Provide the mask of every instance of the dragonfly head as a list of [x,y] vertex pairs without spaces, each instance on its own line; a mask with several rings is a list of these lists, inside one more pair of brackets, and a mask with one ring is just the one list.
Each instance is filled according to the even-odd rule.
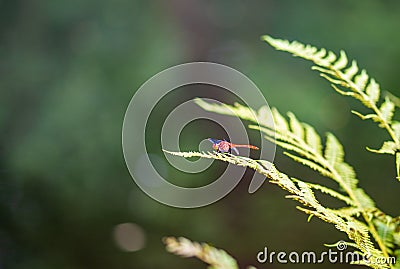
[[209,141],[213,143],[212,147],[214,150],[218,150],[219,149],[218,145],[220,141],[220,140],[215,139],[211,138],[208,138]]

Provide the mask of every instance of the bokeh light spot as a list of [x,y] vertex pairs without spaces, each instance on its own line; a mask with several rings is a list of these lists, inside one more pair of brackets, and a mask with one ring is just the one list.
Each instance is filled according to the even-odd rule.
[[115,226],[114,231],[114,239],[116,244],[120,249],[124,251],[131,252],[137,251],[143,248],[145,244],[145,234],[142,228],[136,224],[132,223],[122,223]]

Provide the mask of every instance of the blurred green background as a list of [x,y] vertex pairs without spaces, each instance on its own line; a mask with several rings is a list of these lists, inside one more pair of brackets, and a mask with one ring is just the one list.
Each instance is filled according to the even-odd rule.
[[[302,120],[314,125],[321,134],[327,131],[333,131],[343,143],[347,153],[346,158],[356,169],[361,185],[376,201],[380,208],[392,215],[399,215],[398,198],[400,187],[395,181],[393,158],[366,153],[365,146],[377,148],[387,135],[370,122],[362,122],[349,112],[351,108],[364,109],[355,101],[340,97],[329,88],[329,84],[312,72],[309,63],[274,50],[259,40],[262,34],[309,43],[337,51],[343,49],[381,83],[382,88],[399,95],[398,64],[400,60],[400,1],[331,1],[245,1],[241,0],[211,1],[180,0],[164,1],[99,1],[1,0],[0,5],[0,82],[1,92],[0,121],[1,127],[0,174],[0,268],[205,268],[205,264],[193,259],[181,259],[165,252],[161,239],[167,235],[184,236],[194,240],[209,242],[224,249],[237,258],[241,266],[252,264],[260,268],[283,268],[289,265],[273,264],[259,265],[256,260],[256,254],[266,246],[271,250],[306,250],[325,251],[324,243],[331,243],[347,238],[332,226],[315,219],[307,223],[307,216],[295,209],[296,203],[283,198],[286,193],[268,183],[253,195],[247,194],[248,180],[244,179],[232,193],[217,203],[200,209],[177,209],[159,204],[141,192],[133,182],[124,163],[121,145],[122,120],[128,103],[138,87],[157,72],[174,65],[194,60],[211,61],[228,65],[247,75],[262,91],[271,106],[278,107],[281,112],[292,111]],[[278,149],[276,163],[281,170],[300,178],[317,178],[315,174],[285,158]],[[152,153],[163,159],[158,135],[154,132],[148,145]],[[189,175],[182,175],[168,167],[168,177],[172,180],[188,180]],[[209,137],[214,129],[210,127],[196,129],[197,136]],[[181,147],[191,149],[191,131],[186,131]],[[330,264],[318,265],[290,265],[300,267],[337,267]],[[206,182],[213,176],[210,172],[200,176]],[[214,170],[223,169],[223,164],[214,164]],[[345,269],[351,265],[338,265]]]

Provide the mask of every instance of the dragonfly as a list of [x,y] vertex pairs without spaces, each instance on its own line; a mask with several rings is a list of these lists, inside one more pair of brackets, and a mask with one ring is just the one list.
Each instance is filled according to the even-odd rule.
[[214,139],[212,138],[208,138],[209,141],[213,143],[212,148],[213,146],[213,149],[220,153],[228,153],[226,152],[232,153],[232,149],[238,156],[239,152],[237,148],[243,147],[241,148],[248,148],[258,150],[259,148],[255,146],[247,144],[234,144],[229,142],[225,140]]

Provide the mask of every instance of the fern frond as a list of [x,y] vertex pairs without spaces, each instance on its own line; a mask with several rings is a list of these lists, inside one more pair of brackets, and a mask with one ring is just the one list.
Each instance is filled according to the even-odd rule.
[[[357,94],[356,97],[368,107],[373,109],[376,113],[377,108],[376,104],[379,99],[380,93],[379,85],[372,77],[371,79],[364,69],[360,73],[356,60],[352,61],[350,66],[348,66],[348,59],[346,54],[344,51],[340,51],[340,56],[337,60],[336,56],[333,52],[329,51],[327,57],[325,48],[320,50],[310,45],[304,45],[296,41],[290,42],[286,40],[275,39],[269,36],[263,36],[262,39],[278,50],[285,51],[302,58],[312,61],[316,66],[312,68],[318,71],[327,79],[333,83],[344,87]],[[380,120],[385,121],[384,117]]]
[[[371,233],[384,251],[384,256],[388,256],[386,249],[373,225],[368,218],[366,211],[374,208],[374,204],[372,200],[367,194],[357,187],[358,182],[353,168],[344,161],[344,152],[343,147],[333,134],[328,133],[324,152],[315,150],[306,139],[301,139],[299,130],[294,133],[294,128],[290,127],[284,132],[277,130],[274,137],[270,137],[274,133],[267,128],[252,126],[265,133],[268,139],[274,142],[279,146],[297,153],[306,158],[304,158],[288,153],[284,153],[296,161],[297,161],[319,172],[323,175],[334,179],[348,195],[354,206],[360,213],[369,225]],[[274,117],[279,117],[280,126],[290,126],[285,118],[274,108]],[[297,196],[289,196],[292,198],[305,204],[303,197]],[[345,226],[339,226],[344,231],[346,230]],[[305,126],[302,122],[300,125]],[[318,216],[314,212],[313,215]]]
[[[310,167],[323,175],[336,181],[348,196],[348,199],[343,196],[336,195],[356,209],[363,217],[368,224],[368,228],[371,233],[383,252],[376,251],[377,255],[388,256],[387,247],[385,246],[366,212],[374,208],[374,204],[371,198],[367,194],[357,187],[358,182],[353,168],[344,161],[344,152],[343,147],[336,137],[328,132],[325,147],[323,147],[320,137],[314,129],[307,124],[300,122],[293,113],[288,113],[288,120],[283,116],[279,112],[276,108],[272,108],[272,114],[275,125],[275,129],[271,126],[250,125],[251,128],[259,130],[264,133],[266,138],[287,150],[299,154],[300,156],[285,152],[286,155],[299,162]],[[200,153],[207,155],[203,156],[192,153],[188,153],[184,157],[196,156],[200,157],[213,158],[230,162],[235,164],[249,167],[255,170],[269,178],[271,182],[290,192],[286,197],[299,202],[307,207],[300,210],[317,217],[327,222],[334,223],[338,229],[347,233],[352,240],[358,240],[362,244],[361,251],[371,251],[368,246],[373,246],[368,236],[367,238],[362,230],[355,235],[351,227],[346,224],[350,216],[338,215],[344,212],[339,212],[336,214],[330,209],[324,207],[316,201],[310,193],[313,188],[306,184],[300,188],[299,184],[296,180],[296,185],[285,175],[277,171],[275,167],[269,163],[270,169],[263,167],[259,161],[255,161],[248,158],[226,154],[212,153]],[[364,236],[366,241],[361,240],[358,236]]]
[[305,125],[306,133],[306,142],[316,153],[321,154],[322,150],[321,138],[320,137],[317,133],[313,127],[307,124],[303,123],[304,127]]
[[269,125],[269,124],[271,121],[272,120],[270,110],[268,106],[266,104],[258,109],[257,114],[258,123],[265,126]]
[[279,113],[277,109],[273,107],[271,110],[273,117],[275,125],[275,127],[274,125],[275,131],[281,132],[279,133],[284,133],[289,130],[289,125],[285,118]]
[[[250,158],[232,155],[233,154],[223,154],[215,152],[172,152],[164,150],[166,152],[171,154],[188,158],[193,157],[200,157],[220,160],[242,166],[248,167],[269,178],[269,182],[276,184],[291,194],[286,197],[299,202],[309,208],[298,207],[298,209],[310,215],[315,216],[326,222],[335,224],[338,229],[346,233],[357,245],[359,250],[364,254],[371,253],[377,258],[382,258],[386,256],[379,250],[374,247],[368,235],[369,228],[348,214],[343,216],[331,209],[329,209],[320,204],[313,193],[313,189],[318,189],[347,202],[354,205],[354,207],[359,207],[359,202],[352,197],[347,198],[343,195],[328,190],[317,185],[304,182],[297,179],[291,179],[285,174],[281,172],[270,162],[263,160],[254,160]],[[386,268],[384,265],[380,268]]]
[[[320,72],[320,75],[330,82],[335,91],[343,95],[352,97],[360,101],[363,105],[372,110],[372,114],[364,115],[357,112],[352,112],[362,119],[371,119],[378,123],[379,127],[385,129],[391,137],[398,151],[400,148],[400,136],[396,133],[392,124],[392,120],[395,108],[395,103],[391,100],[398,100],[387,95],[383,102],[379,104],[381,90],[379,85],[376,80],[370,77],[365,70],[360,70],[354,59],[349,66],[348,57],[344,51],[340,51],[340,55],[337,59],[335,53],[309,45],[304,45],[296,41],[290,42],[286,40],[276,39],[266,35],[262,39],[278,50],[288,52],[294,55],[313,62],[317,66],[313,66],[312,69]],[[397,177],[400,182],[400,155],[396,157],[396,167]],[[391,154],[391,152],[381,151],[372,151],[379,153],[386,153]],[[346,89],[346,90],[339,89],[339,87]]]
[[328,132],[327,136],[326,149],[325,147],[324,158],[327,160],[330,165],[334,166],[339,163],[343,163],[344,153],[343,148],[342,146],[334,135]]
[[358,182],[356,178],[355,172],[352,166],[344,162],[340,162],[342,163],[336,163],[333,168],[337,173],[341,182],[342,183],[340,183],[342,187],[349,188],[353,190],[355,189]]
[[208,268],[217,269],[239,269],[238,265],[235,259],[234,259],[227,253],[223,250],[216,248],[204,243],[200,244],[200,243],[190,241],[190,240],[183,237],[177,238],[171,237],[167,237],[163,239],[166,246],[167,251],[180,256],[185,257],[196,257],[211,266]]
[[295,117],[293,113],[288,113],[289,117],[289,122],[280,114],[276,108],[272,108],[275,125],[277,128],[275,132],[271,128],[249,125],[250,128],[259,130],[265,134],[265,138],[279,146],[287,150],[295,152],[303,157],[284,152],[286,155],[299,162],[319,172],[325,176],[331,178],[340,184],[342,188],[349,191],[357,185],[357,180],[354,170],[351,166],[344,162],[344,152],[343,147],[334,135],[330,133],[327,134],[327,139],[324,153],[322,153],[322,147],[321,138],[314,129],[309,125],[301,122]]

